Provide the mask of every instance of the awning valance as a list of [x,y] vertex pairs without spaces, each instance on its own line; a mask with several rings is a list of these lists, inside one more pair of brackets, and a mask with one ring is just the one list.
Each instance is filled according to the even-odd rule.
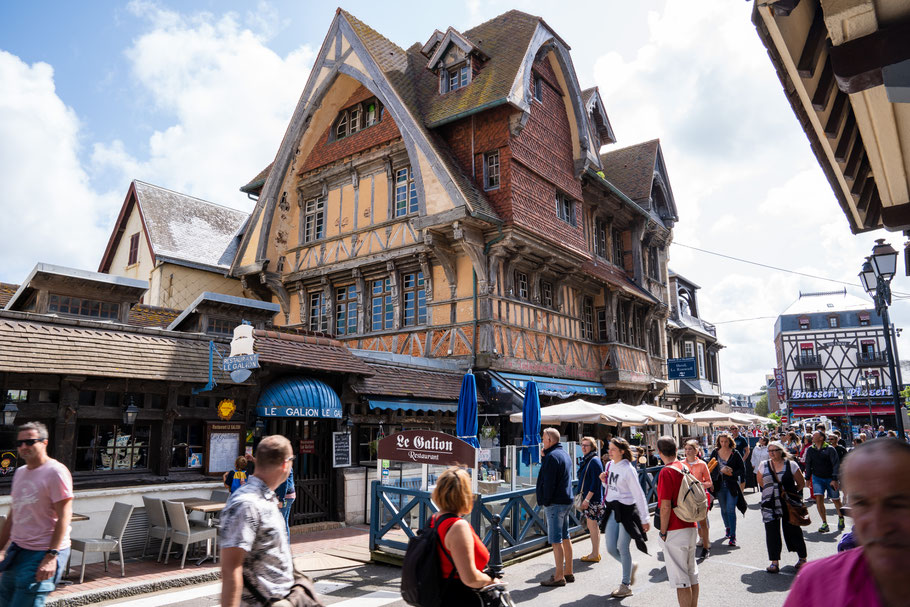
[[369,409],[374,410],[381,409],[388,410],[417,411],[439,411],[455,413],[457,410],[457,403],[436,402],[428,401],[417,401],[400,399],[398,400],[369,400]]
[[320,380],[296,376],[291,376],[280,379],[268,385],[262,392],[256,407],[257,415],[261,417],[294,417],[342,419],[342,405],[338,396],[332,388]]
[[528,382],[532,380],[537,383],[539,394],[546,396],[554,396],[558,398],[568,398],[574,395],[599,396],[606,396],[606,389],[600,382],[527,375],[496,371],[489,374],[497,381],[507,383],[517,390],[524,392]]

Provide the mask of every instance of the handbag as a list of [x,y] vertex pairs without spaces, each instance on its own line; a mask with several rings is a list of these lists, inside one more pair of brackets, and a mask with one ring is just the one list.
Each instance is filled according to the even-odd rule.
[[803,503],[801,496],[792,492],[786,491],[778,479],[770,460],[768,460],[768,467],[775,482],[778,486],[781,501],[783,510],[786,514],[789,524],[796,526],[807,526],[811,524],[808,508]]
[[243,585],[263,607],[326,607],[317,597],[317,593],[311,579],[294,567],[294,582],[288,594],[284,597],[277,599],[273,598],[267,599],[248,580],[245,571],[243,575]]
[[[573,506],[575,510],[579,511],[583,511],[582,505],[585,499],[583,492],[583,488],[579,486],[579,493],[574,497],[573,502]],[[591,462],[596,455],[590,458],[588,463],[585,467],[582,475],[579,481],[582,485]]]

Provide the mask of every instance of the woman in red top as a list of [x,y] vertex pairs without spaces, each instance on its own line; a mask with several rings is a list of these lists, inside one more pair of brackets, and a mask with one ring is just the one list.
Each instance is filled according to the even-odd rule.
[[[435,526],[439,517],[449,513],[457,515],[444,521],[438,526],[440,558],[443,577],[447,579],[452,577],[443,596],[443,606],[460,607],[478,602],[478,595],[471,589],[479,589],[500,581],[482,572],[489,560],[489,552],[471,526],[461,518],[472,510],[473,498],[469,476],[463,469],[451,468],[439,475],[431,500],[441,509],[431,520],[431,525]],[[455,575],[453,575],[453,561],[455,568]]]

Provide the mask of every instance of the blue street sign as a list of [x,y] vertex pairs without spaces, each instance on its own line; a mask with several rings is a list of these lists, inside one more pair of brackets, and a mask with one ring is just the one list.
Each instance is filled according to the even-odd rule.
[[258,354],[248,354],[250,355],[245,355],[223,358],[223,369],[226,373],[240,369],[250,369],[259,368],[260,366],[258,362]]
[[688,358],[668,359],[668,378],[672,380],[675,379],[693,379],[697,377],[696,359],[693,356]]

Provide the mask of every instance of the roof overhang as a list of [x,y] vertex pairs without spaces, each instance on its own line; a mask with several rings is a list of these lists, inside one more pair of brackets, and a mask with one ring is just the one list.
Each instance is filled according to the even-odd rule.
[[910,4],[885,0],[847,0],[822,4],[819,0],[806,0],[796,3],[789,0],[756,0],[752,19],[773,63],[793,109],[854,233],[884,228],[895,231],[910,229],[910,44]]
[[195,301],[180,314],[166,329],[171,330],[178,330],[185,320],[202,308],[212,308],[243,315],[248,318],[269,320],[281,310],[280,305],[264,301],[210,292],[204,292],[197,297]]
[[44,263],[38,263],[8,302],[4,309],[12,310],[34,290],[41,288],[69,293],[73,286],[89,286],[97,290],[112,294],[116,299],[126,301],[134,300],[138,302],[149,286],[147,281],[100,273]]

